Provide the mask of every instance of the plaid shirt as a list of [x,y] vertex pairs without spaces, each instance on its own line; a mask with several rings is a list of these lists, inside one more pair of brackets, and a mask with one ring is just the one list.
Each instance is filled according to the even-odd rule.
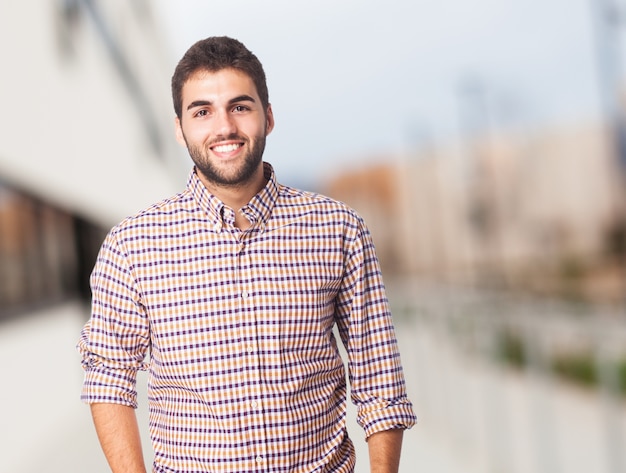
[[83,328],[78,346],[85,371],[82,399],[88,403],[117,403],[136,407],[136,370],[149,370],[148,392],[151,434],[155,457],[153,472],[351,472],[354,468],[354,449],[346,430],[346,376],[332,327],[336,324],[347,353],[352,401],[357,405],[357,420],[368,436],[383,429],[412,427],[416,420],[408,400],[389,308],[371,237],[361,218],[346,206],[329,198],[279,185],[269,164],[264,164],[268,184],[241,211],[253,225],[243,232],[234,226],[234,211],[208,192],[193,171],[185,191],[123,221],[107,235],[91,277],[93,296],[91,320]]

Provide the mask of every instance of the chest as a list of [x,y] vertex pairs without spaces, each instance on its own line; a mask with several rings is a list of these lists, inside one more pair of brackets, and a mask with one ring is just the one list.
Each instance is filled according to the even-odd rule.
[[285,227],[246,238],[242,233],[197,231],[153,240],[136,247],[135,270],[142,295],[142,302],[149,316],[154,348],[165,351],[188,347],[191,353],[199,347],[211,347],[216,356],[229,346],[239,346],[252,340],[280,350],[303,349],[306,345],[327,338],[332,329],[335,299],[342,281],[344,264],[343,237],[340,232],[330,229]]

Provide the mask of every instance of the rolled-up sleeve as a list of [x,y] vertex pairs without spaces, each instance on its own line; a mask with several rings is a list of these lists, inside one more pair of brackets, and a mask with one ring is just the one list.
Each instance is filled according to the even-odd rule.
[[141,302],[140,292],[132,272],[132,268],[125,253],[116,239],[115,235],[112,231],[105,240],[101,248],[90,280],[92,292],[92,310],[90,319],[83,328],[77,347],[80,353],[85,374],[81,398],[86,403],[113,403],[137,407],[136,381],[137,371],[147,369],[146,357],[150,344],[149,322]]
[[347,352],[352,402],[357,406],[357,421],[364,430],[366,438],[377,432],[396,428],[405,429],[412,427],[416,422],[413,406],[407,396],[405,382],[394,328],[380,268],[370,233],[361,219],[358,218],[351,238],[347,238],[345,262],[346,269],[342,287],[337,300],[337,319],[339,332]]

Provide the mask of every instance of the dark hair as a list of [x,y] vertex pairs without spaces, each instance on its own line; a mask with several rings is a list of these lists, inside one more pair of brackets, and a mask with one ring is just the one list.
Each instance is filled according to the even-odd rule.
[[182,88],[191,75],[198,71],[216,72],[228,68],[236,69],[248,75],[255,85],[264,109],[268,110],[269,100],[265,74],[261,63],[255,55],[236,39],[224,37],[210,37],[197,42],[189,48],[177,65],[171,81],[172,95],[175,113],[180,119],[182,115]]

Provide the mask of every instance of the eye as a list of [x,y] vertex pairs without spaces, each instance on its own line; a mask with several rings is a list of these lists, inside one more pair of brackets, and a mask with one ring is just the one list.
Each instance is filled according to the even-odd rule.
[[202,109],[197,112],[196,112],[195,116],[198,117],[203,117],[208,115],[208,111],[204,109]]
[[233,112],[235,112],[239,113],[244,112],[249,110],[249,108],[243,105],[237,105],[233,108]]

